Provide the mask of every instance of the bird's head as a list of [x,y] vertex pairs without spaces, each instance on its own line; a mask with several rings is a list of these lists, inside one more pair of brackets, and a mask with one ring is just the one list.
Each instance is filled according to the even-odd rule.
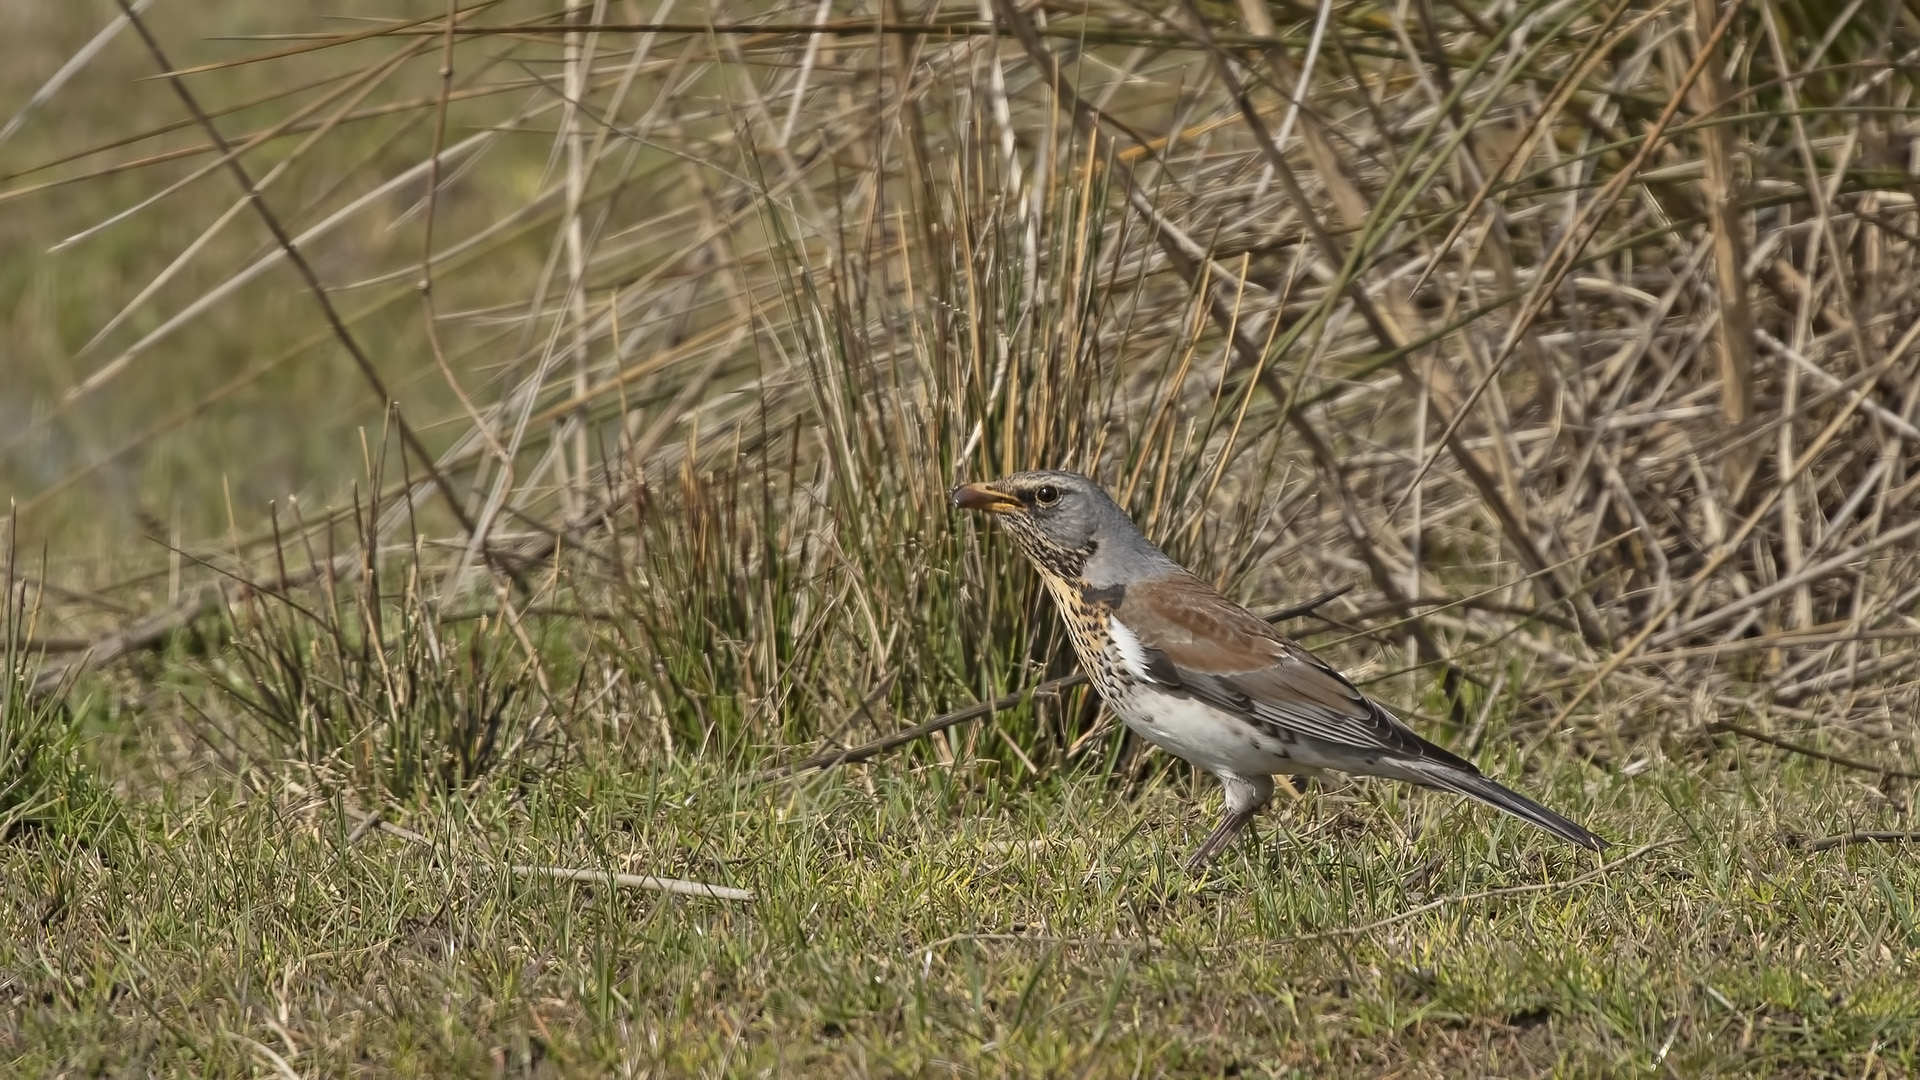
[[1095,482],[1079,474],[1065,471],[1045,470],[1018,473],[998,480],[960,485],[950,493],[955,507],[986,512],[1005,529],[1021,549],[1040,569],[1068,578],[1092,580],[1110,556],[1126,551],[1165,558],[1140,535],[1129,518]]

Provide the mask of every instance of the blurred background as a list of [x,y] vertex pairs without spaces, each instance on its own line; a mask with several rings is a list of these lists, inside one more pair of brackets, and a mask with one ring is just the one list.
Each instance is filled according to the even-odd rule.
[[[1322,7],[1256,3],[842,6],[353,0],[319,10],[182,0],[135,6],[150,42],[116,4],[93,1],[0,9],[10,61],[0,73],[1,487],[13,501],[14,575],[55,679],[122,651],[174,657],[134,680],[135,709],[177,709],[137,687],[201,676],[250,700],[279,677],[224,654],[268,655],[276,616],[332,642],[346,668],[390,620],[483,639],[539,691],[517,724],[615,724],[621,740],[771,749],[847,744],[1070,669],[1063,642],[1025,569],[944,506],[951,483],[1039,465],[1085,469],[1112,487],[1169,549],[1259,608],[1352,585],[1309,629],[1377,691],[1478,745],[1490,716],[1521,734],[1573,730],[1585,754],[1611,761],[1633,737],[1726,722],[1911,744],[1920,586],[1920,310],[1912,296],[1917,165],[1910,64],[1920,26],[1902,5],[1528,3]],[[1103,748],[1090,702],[1071,696],[935,749],[1038,760]],[[315,586],[349,601],[310,618],[260,608]],[[288,687],[274,723],[297,732],[322,710]]]

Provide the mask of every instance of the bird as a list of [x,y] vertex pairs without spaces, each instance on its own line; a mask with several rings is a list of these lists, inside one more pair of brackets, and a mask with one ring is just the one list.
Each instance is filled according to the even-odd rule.
[[988,514],[1036,568],[1068,629],[1080,665],[1109,708],[1133,733],[1216,776],[1223,788],[1226,817],[1185,863],[1190,873],[1210,865],[1274,794],[1274,775],[1313,776],[1325,771],[1380,777],[1458,793],[1500,809],[1579,847],[1602,852],[1610,843],[1579,824],[1484,776],[1474,764],[1421,737],[1337,670],[1180,565],[1146,538],[1123,509],[1091,478],[1069,471],[1039,470],[956,486],[949,494],[954,507]]

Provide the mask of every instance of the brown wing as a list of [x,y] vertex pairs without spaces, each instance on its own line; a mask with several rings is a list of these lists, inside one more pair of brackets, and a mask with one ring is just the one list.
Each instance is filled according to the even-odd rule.
[[1138,638],[1145,652],[1149,673],[1159,682],[1178,687],[1214,705],[1240,713],[1256,722],[1320,741],[1438,760],[1472,770],[1472,765],[1413,733],[1335,670],[1196,577],[1185,575],[1128,587],[1114,616]]

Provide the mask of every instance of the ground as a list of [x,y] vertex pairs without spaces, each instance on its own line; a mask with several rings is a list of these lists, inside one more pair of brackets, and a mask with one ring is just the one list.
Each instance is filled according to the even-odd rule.
[[[1271,808],[1212,872],[1190,876],[1179,862],[1213,824],[1214,785],[1168,769],[1135,791],[1087,774],[1002,783],[994,768],[860,766],[783,781],[691,763],[635,772],[586,764],[425,808],[394,833],[366,826],[339,802],[227,784],[193,798],[125,808],[118,819],[21,836],[4,847],[4,1050],[16,1075],[962,1075],[1459,1076],[1463,1075],[1902,1076],[1920,1069],[1920,867],[1908,847],[1860,842],[1810,854],[1798,834],[1861,829],[1861,781],[1833,766],[1717,745],[1685,765],[1659,758],[1620,776],[1541,751],[1520,783],[1618,840],[1603,862],[1463,801],[1376,783],[1318,788]],[[526,863],[624,870],[750,889],[747,903],[516,876],[505,868]]]

